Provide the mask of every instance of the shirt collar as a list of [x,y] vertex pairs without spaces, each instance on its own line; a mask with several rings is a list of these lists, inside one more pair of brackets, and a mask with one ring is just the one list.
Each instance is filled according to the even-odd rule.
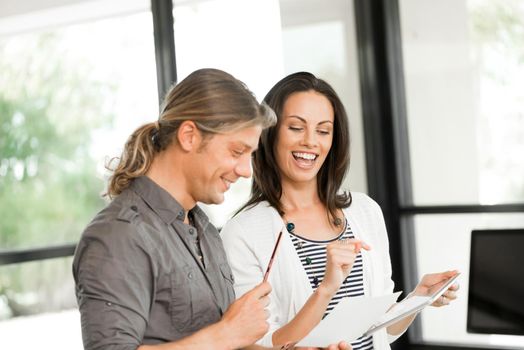
[[[170,194],[147,176],[140,176],[132,181],[130,188],[132,190],[144,200],[147,204],[166,224],[170,225],[176,220],[184,221],[186,213],[184,209],[178,201]],[[205,227],[209,221],[207,216],[202,209],[196,206],[190,210],[191,211],[195,220]]]

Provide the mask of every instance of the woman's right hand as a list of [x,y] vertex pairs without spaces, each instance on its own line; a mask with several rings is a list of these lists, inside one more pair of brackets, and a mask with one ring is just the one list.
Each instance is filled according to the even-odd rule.
[[323,289],[327,292],[333,295],[336,293],[345,279],[350,273],[357,256],[360,252],[361,249],[369,250],[372,248],[361,240],[351,239],[342,240],[333,242],[327,245],[326,250],[327,259],[326,264],[326,269],[323,281],[321,283],[318,288]]

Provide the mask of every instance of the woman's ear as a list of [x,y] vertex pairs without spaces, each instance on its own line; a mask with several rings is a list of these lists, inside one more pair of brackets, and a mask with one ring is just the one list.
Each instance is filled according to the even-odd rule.
[[200,131],[194,122],[190,120],[185,120],[187,121],[182,122],[177,132],[177,139],[178,143],[183,150],[187,152],[191,152],[193,150],[198,150],[199,147],[202,140],[202,136]]

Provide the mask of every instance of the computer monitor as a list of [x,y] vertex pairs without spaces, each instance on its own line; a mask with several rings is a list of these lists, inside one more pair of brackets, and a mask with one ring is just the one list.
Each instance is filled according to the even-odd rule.
[[468,332],[477,333],[524,335],[524,229],[514,229],[510,230],[472,230],[471,245],[467,327]]

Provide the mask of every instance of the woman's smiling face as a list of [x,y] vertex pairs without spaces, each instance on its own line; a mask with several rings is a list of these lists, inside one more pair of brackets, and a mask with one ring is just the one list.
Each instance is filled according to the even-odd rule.
[[277,164],[281,174],[282,182],[299,183],[316,182],[316,177],[330,150],[333,142],[334,111],[331,103],[325,96],[317,92],[311,90],[303,92],[294,93],[287,98],[282,110],[280,124],[277,137],[276,156]]

